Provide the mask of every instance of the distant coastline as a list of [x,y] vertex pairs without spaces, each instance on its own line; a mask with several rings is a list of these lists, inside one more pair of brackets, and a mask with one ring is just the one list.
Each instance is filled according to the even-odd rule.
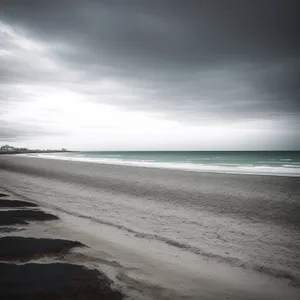
[[66,150],[67,151],[59,150],[49,150],[51,151],[46,150],[42,150],[38,151],[34,150],[31,150],[27,151],[0,151],[0,155],[9,154],[18,154],[35,153],[57,153],[70,152],[74,152],[76,151],[72,151]]
[[5,146],[0,147],[0,155],[3,154],[17,154],[36,153],[52,153],[69,152],[73,152],[75,151],[70,151],[64,148],[58,149],[37,149],[19,148],[7,145],[3,145]]

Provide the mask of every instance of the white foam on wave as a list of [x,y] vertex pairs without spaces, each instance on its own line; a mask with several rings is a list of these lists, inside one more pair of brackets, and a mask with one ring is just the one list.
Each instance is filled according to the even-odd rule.
[[20,154],[20,156],[33,157],[37,158],[50,159],[85,162],[92,163],[106,164],[128,166],[141,167],[154,168],[200,172],[208,172],[219,173],[236,174],[259,175],[287,176],[294,177],[300,177],[300,168],[287,164],[278,166],[260,165],[254,165],[250,164],[246,165],[230,164],[223,164],[221,163],[217,165],[200,164],[177,162],[159,162],[152,160],[123,160],[123,159],[107,157],[108,158],[100,157],[90,157],[83,155],[69,156],[65,156],[54,154]]

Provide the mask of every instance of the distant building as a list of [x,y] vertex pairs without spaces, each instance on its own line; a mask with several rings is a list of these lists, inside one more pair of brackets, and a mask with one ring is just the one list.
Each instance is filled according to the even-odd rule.
[[35,150],[29,149],[24,147],[18,148],[12,146],[6,145],[0,147],[0,153],[2,154],[6,154],[7,152],[20,153],[25,153],[32,152],[36,153],[45,152],[67,152],[68,150],[64,148],[61,148],[61,150],[47,149],[48,150],[34,149]]
[[14,151],[15,150],[14,147],[7,145],[5,145],[1,147],[0,150],[3,151]]

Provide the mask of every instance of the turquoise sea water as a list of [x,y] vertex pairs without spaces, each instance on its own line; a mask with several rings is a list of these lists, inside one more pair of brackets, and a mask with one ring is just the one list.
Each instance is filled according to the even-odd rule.
[[178,169],[194,171],[204,171],[232,173],[261,174],[300,176],[300,151],[104,151],[85,151],[81,152],[77,152],[42,154],[36,154],[39,157],[68,160],[83,161],[97,163],[138,166],[173,169]]

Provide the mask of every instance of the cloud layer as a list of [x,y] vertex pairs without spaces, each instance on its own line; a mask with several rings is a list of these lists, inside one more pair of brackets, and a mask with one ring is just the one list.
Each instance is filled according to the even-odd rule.
[[[54,146],[62,141],[72,147],[103,148],[103,143],[87,140],[88,135],[105,136],[106,148],[194,148],[234,149],[241,148],[300,148],[299,123],[300,105],[299,99],[300,57],[300,45],[297,31],[300,25],[297,16],[298,0],[278,1],[274,0],[252,1],[237,0],[221,1],[212,0],[194,1],[173,0],[155,1],[132,0],[92,1],[29,1],[5,0],[0,3],[0,140],[22,142],[37,145]],[[204,132],[211,132],[214,138],[222,140],[219,145],[208,138]],[[189,132],[189,143],[185,138],[176,132]],[[249,136],[248,143],[240,143],[240,136]],[[159,136],[161,132],[170,137],[166,140]],[[146,140],[141,132],[149,132]]]

